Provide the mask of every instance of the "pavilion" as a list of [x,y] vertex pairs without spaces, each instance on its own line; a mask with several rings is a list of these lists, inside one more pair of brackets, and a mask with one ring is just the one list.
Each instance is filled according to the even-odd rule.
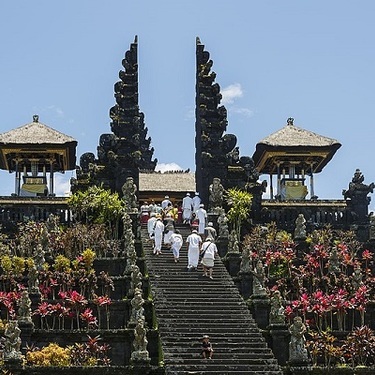
[[[15,191],[12,195],[19,196],[54,196],[54,173],[59,172],[63,173],[68,170],[74,170],[76,165],[76,153],[77,141],[71,137],[66,135],[39,122],[39,115],[33,115],[33,122],[1,134],[0,135],[0,169],[6,170],[10,173],[15,172]],[[49,174],[49,185],[47,181],[47,174]]]
[[[260,174],[269,174],[270,178],[270,193],[271,199],[276,198],[282,200],[298,200],[305,199],[308,193],[307,187],[305,183],[305,179],[306,175],[310,176],[310,199],[317,199],[314,190],[314,174],[322,171],[322,170],[332,158],[341,145],[337,140],[322,136],[294,125],[294,118],[288,118],[287,123],[283,128],[273,133],[257,143],[255,152],[253,158],[256,168]],[[277,192],[274,196],[273,179],[274,174],[277,176]]]

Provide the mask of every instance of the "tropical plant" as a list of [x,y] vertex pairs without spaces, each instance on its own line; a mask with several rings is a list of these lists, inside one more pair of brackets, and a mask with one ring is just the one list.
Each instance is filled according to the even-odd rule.
[[252,198],[253,198],[252,194],[237,188],[230,188],[226,193],[225,197],[228,205],[230,207],[227,216],[229,221],[232,225],[237,235],[237,238],[240,239],[241,226],[244,221],[248,218],[251,208]]

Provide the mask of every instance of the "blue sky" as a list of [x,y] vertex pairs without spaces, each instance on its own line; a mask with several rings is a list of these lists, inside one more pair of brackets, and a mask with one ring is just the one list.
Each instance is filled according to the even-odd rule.
[[[228,112],[229,125],[227,131],[237,135],[241,155],[252,155],[259,140],[283,127],[288,117],[295,117],[295,125],[338,140],[343,144],[331,162],[315,179],[315,193],[321,198],[342,198],[341,191],[347,188],[356,168],[361,168],[367,183],[375,181],[373,113],[375,98],[375,50],[374,46],[375,24],[375,2],[371,0],[360,1],[242,0],[233,1],[191,0],[187,1],[67,0],[56,2],[44,0],[14,0],[1,2],[0,45],[0,133],[31,122],[33,114],[39,114],[41,122],[75,138],[78,142],[77,157],[88,151],[95,152],[100,134],[110,132],[108,110],[115,104],[113,86],[117,80],[123,56],[136,34],[139,39],[139,76],[140,108],[145,114],[145,120],[156,156],[161,164],[177,163],[183,169],[194,169],[195,40],[197,35],[210,53]],[[9,195],[14,189],[13,176],[1,170],[0,195]],[[66,191],[72,171],[58,178],[59,193]]]

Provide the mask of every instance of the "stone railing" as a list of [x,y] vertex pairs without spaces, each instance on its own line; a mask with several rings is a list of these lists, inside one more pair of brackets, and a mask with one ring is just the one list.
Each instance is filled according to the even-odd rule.
[[351,225],[355,223],[355,219],[348,208],[345,200],[302,200],[290,201],[262,200],[261,211],[255,222],[265,224],[275,222],[279,228],[284,230],[293,231],[295,226],[295,220],[299,214],[303,214],[305,218],[307,230],[310,231],[313,229],[323,227],[329,223],[334,229],[349,229]]
[[70,223],[72,219],[72,215],[68,207],[66,197],[36,197],[0,196],[0,224],[4,226],[8,226],[14,223],[30,220],[43,221],[47,219],[50,214],[57,215],[60,219],[60,223],[66,224]]

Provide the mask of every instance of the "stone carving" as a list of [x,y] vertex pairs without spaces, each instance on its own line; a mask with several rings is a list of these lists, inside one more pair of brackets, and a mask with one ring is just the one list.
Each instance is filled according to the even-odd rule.
[[36,253],[34,257],[35,261],[35,264],[37,271],[42,271],[45,263],[45,252],[41,244],[38,244],[37,246]]
[[219,84],[214,82],[216,77],[215,72],[211,71],[213,63],[208,52],[204,50],[204,45],[202,45],[199,38],[196,39],[196,52],[197,66],[196,77],[197,81],[196,88],[196,101],[197,105],[196,118],[196,163],[197,189],[201,193],[203,202],[207,203],[209,200],[209,193],[208,188],[214,177],[219,177],[222,181],[226,180],[228,164],[234,164],[238,157],[238,150],[234,150],[237,141],[235,135],[231,134],[225,134],[227,126],[227,111],[225,107],[220,105],[222,97]]
[[137,321],[134,331],[134,337],[133,346],[134,350],[131,355],[131,359],[137,361],[144,360],[148,361],[149,359],[149,354],[147,350],[147,346],[148,342],[147,337],[146,338],[147,331],[145,327],[145,321],[144,317],[139,317]]
[[261,260],[259,259],[256,264],[255,270],[251,271],[253,275],[253,296],[265,296],[267,295],[267,291],[265,285],[266,277],[263,264]]
[[119,71],[119,81],[114,84],[114,91],[115,105],[110,109],[109,114],[111,121],[110,126],[113,134],[101,134],[97,149],[98,159],[92,158],[81,159],[81,168],[77,170],[77,180],[72,180],[72,190],[81,190],[90,185],[101,185],[120,194],[126,179],[129,175],[133,176],[135,185],[139,185],[139,172],[141,168],[148,171],[154,171],[157,161],[156,159],[152,160],[154,149],[150,147],[151,138],[147,136],[148,129],[145,125],[144,114],[139,110],[138,89],[138,42],[136,36],[134,42],[130,44],[130,48],[125,54],[122,64],[123,69]]
[[368,222],[368,206],[371,199],[368,194],[373,192],[375,185],[374,183],[364,184],[364,177],[362,172],[357,168],[347,190],[343,189],[342,193],[347,201],[348,208],[350,211],[354,222],[359,223],[363,222]]
[[209,199],[209,206],[210,210],[214,212],[217,208],[221,208],[223,204],[224,194],[224,188],[221,182],[220,178],[215,177],[209,187],[209,194],[210,192]]
[[17,320],[10,320],[7,324],[4,333],[5,340],[4,345],[4,360],[9,361],[15,361],[17,362],[22,360],[22,354],[20,350],[21,344],[21,337],[20,339],[21,330],[19,329]]
[[340,273],[341,270],[340,265],[340,261],[337,249],[336,247],[333,247],[331,251],[329,256],[328,271],[331,273]]
[[234,253],[239,253],[239,245],[238,236],[236,230],[232,230],[229,235],[228,250],[229,252]]
[[126,181],[122,188],[123,197],[124,203],[125,201],[125,206],[128,212],[137,212],[138,210],[137,198],[136,194],[137,190],[137,187],[134,181],[133,177],[127,177]]
[[29,269],[28,276],[28,290],[30,294],[40,294],[39,285],[38,275],[39,273],[35,265],[34,265]]
[[276,290],[272,295],[270,301],[271,309],[270,307],[269,322],[271,324],[285,324],[285,309],[283,305],[283,300],[280,291]]
[[302,240],[306,239],[306,224],[305,226],[306,221],[304,216],[301,212],[297,217],[295,221],[294,239],[298,240]]
[[131,279],[131,283],[129,292],[129,296],[133,296],[136,289],[142,289],[142,280],[143,278],[142,273],[141,273],[139,268],[136,264],[132,266]]
[[363,280],[363,275],[360,267],[356,267],[353,272],[352,274],[352,278],[351,283],[354,290],[354,291],[358,290],[358,289],[363,283],[362,278]]
[[143,309],[144,300],[142,296],[142,292],[140,289],[136,289],[134,295],[133,299],[131,301],[131,314],[129,322],[129,326],[136,326],[138,319],[140,318],[142,319],[144,315],[144,307]]
[[240,272],[243,273],[251,273],[251,272],[253,269],[252,263],[252,259],[251,250],[249,246],[245,246],[243,249],[241,259],[240,268]]
[[32,323],[31,314],[31,301],[29,297],[29,294],[27,290],[23,290],[21,293],[20,301],[19,302],[18,315],[17,319],[19,323],[28,324],[34,324]]
[[219,208],[218,211],[219,215],[217,220],[218,228],[218,232],[219,236],[221,239],[225,239],[229,237],[228,219],[223,208]]
[[306,327],[303,322],[301,317],[298,316],[293,319],[293,324],[289,328],[289,332],[291,336],[289,347],[289,361],[292,363],[305,363],[309,361],[308,357],[308,353],[306,347],[306,341],[304,335],[306,331]]

